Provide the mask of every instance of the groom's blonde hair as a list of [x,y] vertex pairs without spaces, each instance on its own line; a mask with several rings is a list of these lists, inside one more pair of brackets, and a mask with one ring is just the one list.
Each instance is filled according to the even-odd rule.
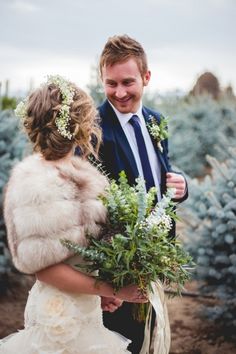
[[110,37],[105,45],[101,55],[99,65],[101,78],[102,76],[102,70],[104,67],[111,66],[117,63],[122,63],[132,58],[134,58],[137,63],[139,69],[142,77],[143,77],[148,70],[147,57],[145,52],[143,48],[139,42],[132,38],[127,35],[123,35],[119,36],[115,35],[117,36]]

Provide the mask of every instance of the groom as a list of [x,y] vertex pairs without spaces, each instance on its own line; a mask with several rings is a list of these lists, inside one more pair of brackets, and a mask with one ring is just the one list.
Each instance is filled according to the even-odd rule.
[[[159,124],[161,118],[160,114],[142,105],[142,98],[144,87],[148,85],[151,75],[148,68],[146,55],[140,43],[126,35],[109,38],[102,52],[100,59],[100,71],[105,93],[107,99],[99,108],[103,133],[103,143],[100,150],[100,157],[106,170],[111,178],[118,179],[120,171],[124,170],[130,184],[134,184],[137,176],[143,176],[146,182],[147,191],[151,186],[156,186],[158,190],[157,197],[160,200],[167,187],[176,188],[174,200],[180,202],[187,198],[187,187],[185,178],[180,174],[172,172],[168,156],[168,144],[167,139],[161,142],[161,147],[158,148],[157,143],[148,131],[146,123],[153,119]],[[114,310],[120,305],[111,299],[102,299],[104,314],[104,324],[110,329],[118,332],[133,341],[128,349],[134,354],[139,354],[144,338],[144,324],[134,320],[132,316],[132,303],[124,303],[115,312]],[[173,227],[172,236],[176,233]]]

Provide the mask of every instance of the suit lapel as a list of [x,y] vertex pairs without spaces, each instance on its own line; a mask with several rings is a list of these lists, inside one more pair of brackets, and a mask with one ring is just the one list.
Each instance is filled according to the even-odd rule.
[[114,111],[108,101],[106,100],[102,106],[100,107],[100,111],[103,119],[102,122],[103,131],[104,139],[109,140],[107,141],[114,140],[115,142],[123,152],[133,172],[135,179],[139,175],[137,167],[134,156],[131,149],[125,134]]
[[[155,140],[149,132],[149,134],[150,136],[155,149],[157,155],[162,167],[163,167],[166,172],[168,172],[168,168],[166,164],[165,160],[162,153],[158,148],[157,144]],[[151,121],[150,116],[153,116],[160,124],[160,117],[158,115],[154,115],[149,112],[148,111],[144,106],[142,111],[146,123],[149,123]]]

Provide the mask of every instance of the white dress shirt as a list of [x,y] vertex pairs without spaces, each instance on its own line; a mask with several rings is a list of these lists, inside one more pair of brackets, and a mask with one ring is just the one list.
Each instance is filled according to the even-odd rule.
[[129,143],[134,156],[138,171],[140,176],[144,177],[137,143],[133,127],[129,122],[130,118],[134,115],[138,115],[138,120],[141,127],[142,133],[144,138],[147,151],[154,180],[155,185],[157,189],[158,200],[161,200],[161,190],[160,192],[161,174],[160,163],[158,159],[150,136],[147,129],[143,115],[142,110],[142,104],[136,113],[121,113],[109,102],[114,110],[120,123],[123,130]]

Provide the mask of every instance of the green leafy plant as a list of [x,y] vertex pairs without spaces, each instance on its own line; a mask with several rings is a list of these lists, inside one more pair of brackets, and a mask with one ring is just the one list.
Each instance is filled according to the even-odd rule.
[[198,285],[199,289],[202,294],[212,294],[217,300],[214,306],[210,306],[204,307],[203,314],[215,323],[220,332],[225,336],[236,339],[236,303],[235,299],[236,279],[236,148],[228,149],[228,158],[223,164],[216,159],[207,155],[207,160],[212,168],[212,172],[211,176],[207,176],[200,182],[196,179],[189,181],[188,185],[191,196],[183,209],[182,217],[185,222],[186,243],[186,247],[197,262],[198,266],[194,274],[198,280]]
[[8,181],[10,172],[13,167],[15,163],[22,159],[26,149],[26,139],[21,132],[19,128],[18,120],[16,119],[12,110],[7,110],[3,111],[0,111],[0,295],[6,292],[9,285],[9,279],[8,277],[9,273],[13,268],[9,252],[7,248],[6,235],[6,231],[3,216],[3,206],[4,190]]
[[[69,249],[82,256],[88,263],[84,266],[91,272],[99,269],[98,279],[110,282],[114,288],[114,292],[127,285],[136,283],[142,292],[152,291],[152,282],[159,280],[166,286],[170,287],[179,294],[184,285],[185,281],[189,279],[190,274],[188,270],[188,266],[191,262],[191,258],[184,250],[178,240],[169,238],[168,234],[172,226],[172,218],[176,218],[175,214],[173,210],[175,204],[171,199],[173,195],[173,190],[169,190],[162,200],[154,206],[154,202],[157,189],[153,188],[147,193],[143,179],[138,178],[136,186],[129,186],[125,173],[121,172],[119,182],[111,181],[107,192],[107,196],[103,198],[103,203],[107,207],[108,215],[108,222],[104,227],[102,232],[103,236],[100,240],[95,239],[91,236],[89,245],[84,248],[74,243],[67,240],[62,240],[62,243]],[[146,312],[145,305],[138,305],[139,309],[136,313],[136,318],[144,321]]]

